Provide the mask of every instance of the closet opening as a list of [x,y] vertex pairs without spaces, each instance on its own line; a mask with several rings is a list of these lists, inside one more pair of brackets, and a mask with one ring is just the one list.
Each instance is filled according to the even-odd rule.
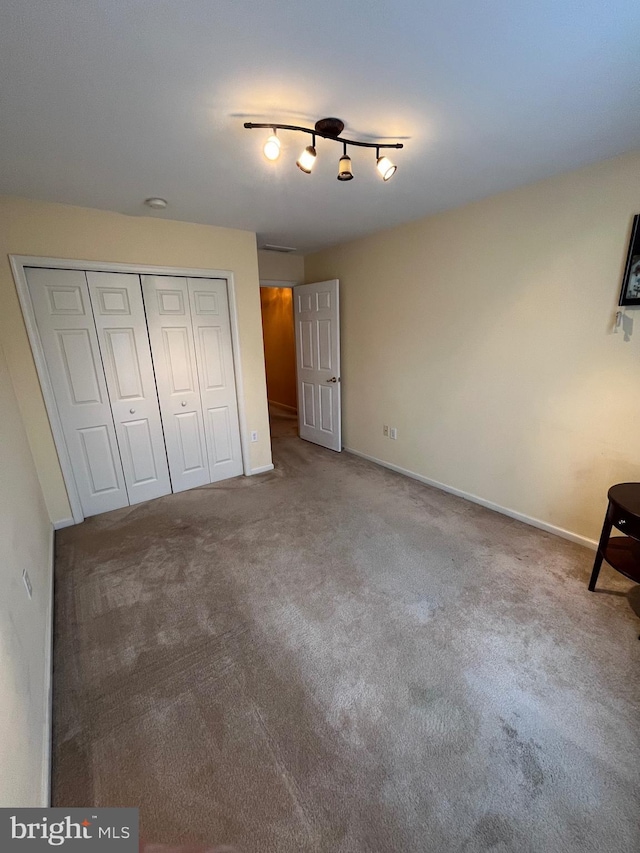
[[85,517],[250,472],[243,400],[240,390],[241,376],[233,272],[222,270],[195,270],[12,256],[10,261],[75,524]]

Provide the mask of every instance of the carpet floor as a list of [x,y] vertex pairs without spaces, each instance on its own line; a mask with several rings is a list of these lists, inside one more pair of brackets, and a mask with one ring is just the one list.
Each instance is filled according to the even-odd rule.
[[57,533],[54,698],[54,806],[140,806],[142,833],[150,841],[227,843],[243,853],[588,853],[636,853],[640,848],[640,710],[638,619],[632,608],[640,591],[604,565],[597,595],[586,592],[593,554],[587,550],[344,453],[338,455],[297,439],[290,419],[274,416],[274,471],[254,478],[239,478],[98,516]]

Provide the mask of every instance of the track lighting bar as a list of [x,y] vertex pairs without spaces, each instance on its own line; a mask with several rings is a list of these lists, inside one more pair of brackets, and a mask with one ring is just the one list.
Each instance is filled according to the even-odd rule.
[[351,160],[347,153],[347,145],[373,149],[376,151],[376,168],[385,183],[395,174],[397,167],[385,156],[380,157],[380,149],[403,149],[403,143],[389,143],[367,142],[348,139],[340,135],[344,128],[344,122],[336,118],[324,118],[317,121],[313,128],[275,123],[260,123],[244,122],[245,129],[271,129],[272,133],[268,138],[263,149],[265,156],[270,160],[276,160],[280,154],[280,141],[277,135],[277,130],[284,130],[305,133],[312,136],[312,144],[304,149],[296,162],[299,169],[307,174],[311,173],[317,157],[315,145],[316,136],[341,143],[343,148],[338,170],[338,181],[348,181],[353,179]]
[[373,143],[347,139],[333,134],[299,126],[269,123],[258,123],[244,122],[244,128],[249,129],[265,129],[297,131],[344,143],[350,145],[375,149],[401,149],[404,147],[403,143]]

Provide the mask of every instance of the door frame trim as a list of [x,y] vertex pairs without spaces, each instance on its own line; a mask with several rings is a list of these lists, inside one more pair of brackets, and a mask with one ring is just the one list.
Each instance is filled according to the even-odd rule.
[[283,288],[287,288],[292,289],[296,286],[303,283],[302,282],[288,280],[284,281],[278,280],[266,280],[260,279],[260,287]]
[[74,523],[82,523],[84,517],[58,410],[28,287],[25,268],[30,267],[106,272],[127,273],[142,275],[165,275],[189,278],[210,278],[225,279],[227,283],[236,392],[239,420],[243,472],[245,476],[252,475],[247,435],[245,407],[234,274],[228,270],[221,270],[177,267],[18,255],[9,254],[9,259],[39,381],[73,517]]

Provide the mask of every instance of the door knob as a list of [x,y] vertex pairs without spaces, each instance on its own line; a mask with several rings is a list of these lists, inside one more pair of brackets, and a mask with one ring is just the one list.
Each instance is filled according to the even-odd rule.
[[333,377],[325,381],[333,383],[335,383],[337,382],[337,378],[335,377]]
[[135,409],[133,408],[131,408],[130,411],[131,414],[134,414],[135,413]]
[[181,404],[182,407],[186,407],[187,403],[186,401],[182,401]]

